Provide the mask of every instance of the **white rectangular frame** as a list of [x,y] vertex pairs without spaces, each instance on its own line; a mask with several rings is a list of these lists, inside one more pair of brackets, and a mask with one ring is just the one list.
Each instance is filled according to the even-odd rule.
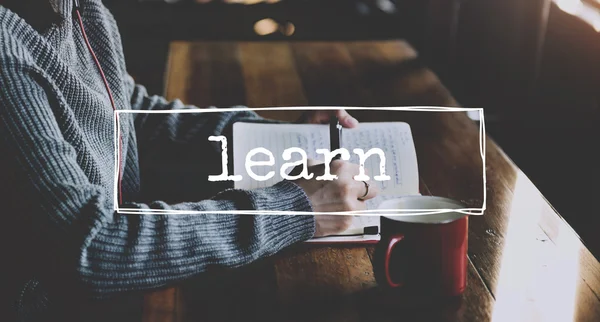
[[188,113],[213,113],[250,110],[254,111],[301,110],[336,110],[341,109],[350,110],[375,110],[398,111],[441,112],[456,112],[479,111],[479,141],[483,167],[483,203],[481,208],[439,209],[404,209],[400,210],[394,209],[380,209],[360,211],[328,212],[277,211],[263,210],[238,210],[202,211],[151,209],[119,208],[118,195],[118,171],[115,171],[114,184],[114,210],[120,214],[149,215],[186,214],[230,214],[255,215],[368,215],[387,213],[413,215],[422,215],[449,212],[457,212],[469,215],[482,215],[486,209],[487,200],[486,177],[486,161],[485,157],[486,147],[486,138],[483,108],[440,107],[434,106],[381,107],[354,107],[332,106],[303,106],[299,107],[274,107],[254,108],[242,107],[169,110],[116,110],[114,127],[115,169],[119,169],[120,161],[118,139],[121,134],[120,127],[118,122],[120,114],[134,114],[138,113],[155,114]]

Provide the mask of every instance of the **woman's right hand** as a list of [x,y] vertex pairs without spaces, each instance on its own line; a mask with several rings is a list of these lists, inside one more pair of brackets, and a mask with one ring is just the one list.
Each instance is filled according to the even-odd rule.
[[[315,180],[317,176],[323,175],[324,171],[324,164],[309,165],[315,161],[310,160],[308,169],[310,173],[314,174],[310,180],[300,179],[293,181],[304,190],[308,197],[315,212],[330,212],[353,211],[365,210],[366,206],[365,201],[376,196],[378,191],[375,185],[370,185],[366,197],[365,194],[367,189],[363,181],[356,181],[353,177],[359,173],[359,166],[342,160],[334,160],[330,165],[330,173],[337,176],[339,178],[330,181],[326,180]],[[338,215],[315,215],[316,228],[315,237],[319,237],[338,233],[347,229],[350,225],[352,221],[352,216]]]

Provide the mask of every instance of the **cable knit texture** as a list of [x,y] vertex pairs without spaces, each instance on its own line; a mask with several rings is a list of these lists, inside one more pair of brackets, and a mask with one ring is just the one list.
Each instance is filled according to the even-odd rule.
[[[294,243],[309,239],[314,235],[314,216],[287,216],[268,215],[260,216],[222,214],[200,215],[185,214],[185,210],[238,210],[242,209],[311,211],[310,203],[302,189],[289,181],[251,192],[232,189],[231,182],[209,183],[206,176],[221,173],[221,143],[207,141],[210,135],[230,135],[232,124],[237,121],[265,121],[251,111],[214,113],[122,114],[120,118],[124,161],[122,173],[123,207],[142,209],[167,209],[183,211],[178,215],[127,215],[115,213],[113,203],[115,166],[113,129],[114,115],[101,79],[76,23],[71,17],[72,1],[61,1],[62,21],[43,30],[37,30],[12,11],[0,6],[0,177],[2,257],[15,259],[2,262],[2,292],[9,296],[12,310],[23,321],[37,320],[66,294],[76,297],[106,298],[122,292],[152,289],[180,281],[216,267],[238,267],[272,254]],[[191,109],[179,101],[169,102],[160,97],[151,96],[127,74],[117,24],[99,0],[81,0],[84,24],[91,43],[105,72],[118,109],[149,110]]]

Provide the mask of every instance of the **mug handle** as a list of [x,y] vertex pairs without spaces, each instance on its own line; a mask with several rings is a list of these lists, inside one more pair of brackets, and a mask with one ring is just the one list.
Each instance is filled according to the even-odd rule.
[[388,243],[387,249],[385,255],[384,269],[387,282],[390,287],[399,287],[403,285],[403,282],[397,283],[393,282],[390,275],[389,265],[390,263],[391,254],[393,250],[398,243],[403,240],[405,236],[402,234],[396,234],[391,237]]

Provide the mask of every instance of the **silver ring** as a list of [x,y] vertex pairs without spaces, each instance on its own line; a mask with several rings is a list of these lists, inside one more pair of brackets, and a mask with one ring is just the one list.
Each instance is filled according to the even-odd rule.
[[369,184],[365,181],[361,181],[364,183],[366,190],[365,194],[362,196],[358,198],[358,199],[362,201],[367,196],[369,192]]

